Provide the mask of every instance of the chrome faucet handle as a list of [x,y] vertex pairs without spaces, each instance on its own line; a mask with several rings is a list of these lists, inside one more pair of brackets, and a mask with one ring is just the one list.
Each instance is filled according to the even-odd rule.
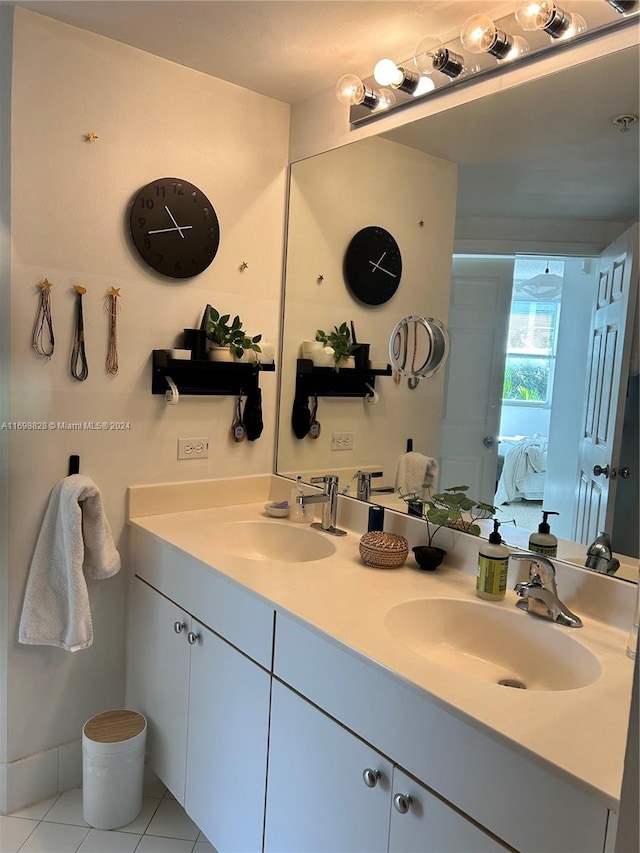
[[513,560],[527,560],[530,562],[529,571],[529,583],[549,589],[557,598],[557,590],[555,576],[556,574],[554,565],[549,559],[541,555],[530,552],[531,553],[513,554],[510,555]]
[[309,478],[312,484],[324,484],[325,489],[325,493],[329,493],[332,487],[337,485],[339,481],[338,476],[334,475],[324,475],[322,476]]

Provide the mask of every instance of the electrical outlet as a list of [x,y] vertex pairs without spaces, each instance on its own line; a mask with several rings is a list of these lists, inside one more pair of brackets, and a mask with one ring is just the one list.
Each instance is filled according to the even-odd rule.
[[177,456],[178,460],[193,459],[203,459],[208,458],[208,438],[179,438],[177,445]]
[[354,432],[336,432],[331,434],[331,450],[336,451],[340,451],[353,450],[354,446]]

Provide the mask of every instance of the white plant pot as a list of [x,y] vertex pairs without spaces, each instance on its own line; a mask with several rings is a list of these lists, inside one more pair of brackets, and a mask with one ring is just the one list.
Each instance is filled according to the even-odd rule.
[[210,346],[208,353],[208,359],[212,361],[223,362],[233,362],[234,358],[232,350],[227,345],[226,347]]
[[258,358],[258,353],[253,350],[244,350],[242,356],[238,357],[233,352],[233,360],[238,363],[242,363],[244,364],[257,362]]
[[335,367],[335,361],[334,357],[335,353],[334,348],[326,346],[318,351],[314,352],[312,359],[314,366],[321,367]]
[[314,340],[312,341],[303,341],[300,348],[301,358],[310,359],[315,362],[314,358],[323,351],[324,345],[319,341]]
[[355,368],[355,359],[352,355],[347,357],[343,357],[339,359],[337,363],[335,363],[338,369],[351,368]]

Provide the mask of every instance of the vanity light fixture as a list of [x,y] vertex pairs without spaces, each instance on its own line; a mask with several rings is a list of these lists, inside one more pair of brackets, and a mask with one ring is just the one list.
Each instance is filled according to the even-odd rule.
[[[349,120],[352,127],[375,119],[386,112],[407,106],[424,96],[436,96],[451,86],[469,83],[487,75],[500,73],[513,62],[524,62],[555,49],[562,49],[570,39],[587,40],[624,27],[637,25],[640,0],[609,0],[587,3],[582,0],[560,0],[562,7],[552,0],[514,0],[515,13],[494,20],[486,14],[475,14],[466,21],[458,37],[443,41],[428,35],[419,42],[412,57],[398,62],[388,58],[377,62],[374,76],[362,78],[349,74],[342,76],[336,86],[336,95],[341,102],[349,106]],[[519,27],[530,34],[526,38],[513,32]],[[572,11],[573,6],[588,16],[588,26],[582,14]]]
[[488,15],[480,14],[467,19],[460,32],[460,40],[464,48],[474,54],[487,53],[499,60],[505,60],[509,61],[517,58],[529,51],[529,46],[525,39],[519,36],[513,36],[498,28],[492,19]]
[[568,39],[587,29],[587,25],[585,19],[580,14],[567,12],[550,0],[521,0],[516,9],[515,16],[518,25],[525,31],[543,30],[553,39]]
[[443,45],[442,41],[434,37],[428,36],[420,41],[416,48],[414,58],[414,64],[422,74],[431,75],[435,70],[444,74],[451,80],[467,73],[463,57]]
[[634,12],[638,5],[638,0],[605,0],[611,7],[621,14],[624,15]]

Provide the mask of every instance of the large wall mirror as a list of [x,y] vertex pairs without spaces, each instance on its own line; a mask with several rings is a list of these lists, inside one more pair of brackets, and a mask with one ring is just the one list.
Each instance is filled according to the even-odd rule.
[[[277,471],[287,476],[337,473],[343,491],[359,469],[383,473],[373,481],[373,501],[404,511],[394,492],[400,460],[409,448],[439,462],[439,489],[466,483],[472,497],[499,504],[503,519],[516,518],[521,529],[536,530],[543,509],[559,512],[552,527],[560,539],[559,557],[579,562],[604,517],[616,551],[628,556],[629,580],[638,563],[638,452],[637,253],[639,128],[613,119],[638,112],[638,47],[632,47],[294,164],[291,173]],[[352,324],[359,342],[368,344],[373,378],[361,396],[341,395],[339,378],[332,392],[309,401],[319,428],[302,439],[293,434],[292,416],[302,343],[344,322]],[[402,257],[401,279],[392,296],[380,305],[357,299],[345,280],[343,262],[350,240],[367,226],[379,226],[394,237]],[[447,326],[452,340],[447,368],[417,383],[386,373],[390,332],[407,315],[435,318]],[[588,392],[590,343],[604,279],[615,289],[628,288],[615,336],[606,318],[603,347],[618,346],[603,362],[609,386]],[[617,478],[580,479],[577,472],[614,464],[598,454],[604,430],[615,442]],[[370,258],[372,274],[384,275],[384,258]],[[585,416],[598,440],[586,446]],[[603,402],[610,391],[614,402],[608,409]]]

